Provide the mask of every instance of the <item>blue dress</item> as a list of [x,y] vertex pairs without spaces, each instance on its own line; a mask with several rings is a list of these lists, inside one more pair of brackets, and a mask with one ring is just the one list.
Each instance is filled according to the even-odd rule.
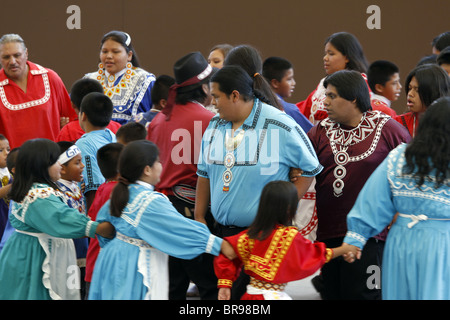
[[372,174],[361,191],[353,208],[347,218],[348,230],[344,242],[363,248],[367,239],[377,234],[392,222],[396,213],[400,214],[389,231],[385,246],[381,272],[382,276],[381,282],[382,298],[386,300],[430,300],[434,299],[445,300],[450,299],[450,273],[447,268],[450,264],[450,191],[448,183],[436,189],[433,181],[427,181],[418,189],[412,176],[401,173],[406,162],[404,155],[407,144],[402,144],[392,151],[379,167]]
[[191,259],[203,253],[219,254],[222,240],[212,235],[206,225],[184,217],[176,211],[166,196],[153,190],[152,186],[140,181],[129,186],[130,198],[120,217],[114,217],[110,215],[110,201],[106,202],[97,215],[97,221],[110,221],[116,229],[116,237],[110,241],[98,236],[101,249],[96,262],[89,291],[89,300],[141,300],[145,299],[158,300],[168,299],[168,255],[183,259]]

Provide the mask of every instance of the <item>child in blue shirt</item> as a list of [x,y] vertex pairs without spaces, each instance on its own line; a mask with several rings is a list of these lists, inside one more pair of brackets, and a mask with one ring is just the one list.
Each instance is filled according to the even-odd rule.
[[312,128],[312,124],[300,111],[298,107],[294,104],[284,101],[291,96],[295,88],[296,83],[294,77],[294,72],[293,65],[287,59],[280,57],[268,57],[263,64],[263,75],[269,84],[272,90],[277,96],[281,105],[282,105],[286,114],[290,115],[305,132],[306,133]]
[[84,97],[80,106],[80,111],[79,120],[81,128],[86,132],[75,144],[81,150],[82,160],[84,165],[83,178],[81,185],[81,189],[85,198],[86,210],[87,212],[95,196],[95,193],[98,188],[105,180],[98,166],[96,157],[98,149],[109,143],[116,142],[116,136],[112,131],[106,128],[110,121],[113,113],[113,105],[109,97],[101,93],[93,92]]

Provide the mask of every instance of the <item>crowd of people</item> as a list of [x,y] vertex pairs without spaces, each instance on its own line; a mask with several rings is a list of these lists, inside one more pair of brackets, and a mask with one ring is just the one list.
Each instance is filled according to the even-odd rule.
[[[283,57],[273,56],[263,59],[258,49],[248,44],[214,46],[206,58],[199,52],[186,53],[173,64],[173,72],[157,76],[141,68],[131,35],[122,31],[110,31],[101,38],[98,70],[84,75],[67,90],[56,72],[28,60],[28,49],[19,34],[5,34],[0,39],[0,177],[0,299],[29,300],[116,300],[184,300],[194,287],[201,300],[251,300],[292,299],[284,290],[287,283],[319,273],[312,281],[323,300],[450,299],[449,259],[445,249],[450,246],[450,32],[444,32],[432,40],[432,53],[411,68],[403,87],[399,69],[393,61],[377,60],[369,64],[359,40],[349,32],[337,32],[324,39],[324,76],[308,97],[296,103],[289,102],[296,85],[293,64]],[[408,111],[399,115],[391,106],[405,88]],[[382,271],[382,285],[368,285],[374,266]]]

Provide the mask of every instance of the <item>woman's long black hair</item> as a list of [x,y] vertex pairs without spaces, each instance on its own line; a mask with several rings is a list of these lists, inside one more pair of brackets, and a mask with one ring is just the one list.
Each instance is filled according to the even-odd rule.
[[412,175],[416,178],[416,182],[419,187],[427,180],[429,176],[434,176],[435,180],[435,187],[437,188],[445,184],[449,184],[448,180],[450,177],[450,110],[450,97],[442,97],[431,104],[425,112],[419,124],[417,134],[407,147],[405,151],[406,164],[404,168],[404,172]]
[[111,215],[119,218],[129,199],[129,191],[128,186],[140,179],[144,171],[144,169],[148,164],[151,168],[159,156],[159,151],[157,147],[153,142],[146,140],[139,140],[128,143],[120,154],[118,166],[120,176],[119,181],[116,186],[115,186],[111,195],[110,210]]
[[15,168],[15,174],[9,195],[12,200],[18,203],[22,201],[27,194],[34,183],[41,183],[46,184],[59,191],[59,189],[53,180],[52,181],[49,175],[49,167],[56,163],[60,155],[60,147],[53,141],[46,139],[35,139],[26,141],[20,148],[18,153]]
[[291,225],[297,210],[298,200],[298,196],[297,189],[293,183],[285,181],[271,181],[264,187],[262,191],[257,214],[247,233],[250,239],[263,240],[268,237],[277,226],[289,226]]

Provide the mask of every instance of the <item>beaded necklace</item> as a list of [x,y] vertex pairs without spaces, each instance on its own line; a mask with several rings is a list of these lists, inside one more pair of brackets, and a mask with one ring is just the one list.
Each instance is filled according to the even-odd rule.
[[[97,79],[103,87],[105,95],[111,98],[112,96],[117,95],[121,95],[121,89],[127,89],[131,82],[131,78],[135,75],[132,64],[129,61],[126,65],[126,68],[117,74],[115,75],[110,74],[106,77],[106,72],[102,63],[100,63],[98,67],[99,67]],[[116,80],[116,75],[118,77],[123,74],[122,78],[121,78],[120,82],[115,85],[113,84]]]

